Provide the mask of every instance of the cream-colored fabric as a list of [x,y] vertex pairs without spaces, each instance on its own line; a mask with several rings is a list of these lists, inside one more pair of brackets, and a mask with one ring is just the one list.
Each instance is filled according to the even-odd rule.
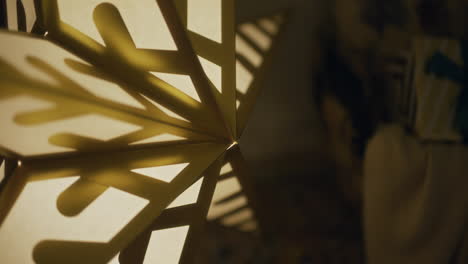
[[[419,263],[430,264],[446,264],[451,262],[454,255],[459,247],[466,248],[462,245],[467,233],[468,213],[468,148],[453,144],[432,143],[422,144],[415,138],[406,133],[401,127],[393,125],[381,128],[369,144],[366,154],[364,168],[364,223],[367,255],[369,264],[415,264]],[[465,252],[457,252],[456,263],[468,263]]]

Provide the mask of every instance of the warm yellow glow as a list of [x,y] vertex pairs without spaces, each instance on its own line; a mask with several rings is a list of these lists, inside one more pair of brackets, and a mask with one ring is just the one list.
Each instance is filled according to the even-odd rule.
[[[146,263],[175,264],[182,260],[181,256],[188,235],[194,236],[209,204],[207,218],[228,226],[235,226],[243,230],[256,230],[257,223],[241,185],[245,180],[232,175],[242,172],[242,158],[235,140],[226,144],[226,139],[240,135],[261,86],[255,76],[264,62],[272,41],[270,33],[278,30],[279,23],[267,20],[241,26],[239,35],[235,35],[232,0],[183,0],[167,3],[163,0],[23,0],[26,12],[34,11],[34,3],[44,2],[44,17],[38,25],[44,36],[0,32],[0,44],[7,48],[0,50],[0,79],[4,78],[5,87],[0,87],[0,145],[5,151],[22,158],[15,173],[19,181],[3,180],[10,175],[10,163],[0,162],[0,181],[7,183],[5,191],[15,194],[3,201],[4,208],[0,208],[0,263],[34,263],[33,257],[51,259],[49,241],[84,252],[83,257],[92,261],[110,260],[109,264],[119,264],[120,249],[124,260],[144,252],[131,250],[152,230],[146,254],[133,258]],[[219,176],[205,182],[202,173],[219,167],[221,158],[226,159]],[[18,26],[16,5],[20,0],[6,0],[8,9],[14,8],[15,25]],[[115,6],[126,26],[118,30],[119,18],[106,3]],[[188,67],[195,54],[200,62],[200,71]],[[74,155],[30,156],[75,151]],[[96,21],[110,48],[100,47],[105,44],[96,27]],[[139,145],[183,140],[175,144]],[[205,79],[211,83],[208,87],[197,85]],[[137,50],[127,38],[126,29],[131,36]],[[27,27],[32,28],[30,17],[26,18]],[[243,106],[237,114],[234,104]],[[176,41],[183,50],[177,51]],[[240,55],[234,66],[235,54]],[[166,11],[163,17],[159,5]],[[158,218],[164,206],[167,210]]]
[[[213,195],[212,201],[207,217],[208,220],[212,220],[231,211],[246,205],[247,204],[247,200],[245,196],[240,196],[236,198],[227,201],[219,202],[241,191],[241,187],[237,177],[230,177],[230,178],[219,181],[216,186],[215,191]],[[230,164],[229,167],[224,167],[225,171],[229,171]],[[228,162],[225,166],[229,164]]]
[[243,39],[240,35],[236,35],[236,54],[237,52],[240,56],[241,55],[255,67],[259,67],[261,64],[263,60],[261,55]]
[[36,244],[44,240],[60,240],[105,243],[109,241],[124,227],[148,204],[147,200],[110,187],[76,217],[65,217],[57,210],[56,206],[59,195],[75,182],[80,177],[68,177],[57,179],[29,182],[25,187],[0,228],[0,254],[3,263],[33,263],[31,252]]
[[230,163],[227,163],[223,165],[220,172],[220,175],[223,175],[229,173],[233,171],[233,169]]
[[197,202],[198,197],[203,181],[203,177],[202,177],[195,183],[186,190],[175,199],[166,209],[168,209],[195,203]]
[[270,37],[263,32],[255,25],[251,23],[247,23],[240,26],[240,31],[244,34],[260,48],[264,51],[266,51],[270,48],[271,44],[272,41]]
[[93,16],[94,9],[101,3],[111,3],[118,9],[137,48],[148,49],[171,50],[176,50],[177,48],[156,0],[139,0],[137,4],[133,1],[123,0],[81,0],[77,1],[63,0],[58,0],[59,13],[61,20],[94,39],[98,42],[104,45],[103,41],[94,23]]
[[209,210],[207,217],[208,220],[212,220],[217,218],[227,213],[239,208],[247,205],[247,200],[245,196],[241,196],[234,199],[224,202],[221,204],[217,205],[212,203],[212,204]]
[[236,146],[237,144],[238,146],[238,142],[236,141],[235,141],[227,148],[228,150]]
[[[64,63],[64,59],[72,59],[84,63],[82,61],[73,55],[45,40],[29,38],[23,35],[14,35],[3,32],[0,33],[2,45],[5,47],[15,47],[13,48],[0,50],[0,58],[16,68],[24,74],[30,77],[53,84],[59,84],[56,80],[30,63],[27,59],[28,56],[34,56],[34,58],[41,59],[51,65],[60,72],[65,74],[67,76],[71,76],[75,73]],[[75,78],[74,81],[78,81]]]
[[184,169],[186,168],[189,163],[183,163],[179,164],[165,165],[161,166],[144,168],[134,169],[131,171],[140,174],[159,180],[169,183],[170,182]]
[[245,94],[248,90],[253,80],[253,75],[238,61],[236,61],[236,88],[240,93]]
[[238,109],[241,103],[239,100],[236,100],[236,109]]
[[113,101],[131,106],[142,109],[146,109],[143,105],[131,96],[125,91],[114,83],[107,81],[103,79],[91,78],[86,78],[86,87],[90,87],[88,91],[97,96],[103,98],[108,99]]
[[7,0],[6,3],[7,16],[7,20],[8,26],[10,30],[18,30],[18,26],[17,9],[17,3],[16,5],[17,0]]
[[22,161],[20,160],[18,160],[17,165],[18,167],[22,166]]
[[253,213],[251,209],[247,208],[246,208],[242,210],[226,217],[221,220],[222,224],[228,226],[233,226],[239,224],[248,220],[252,218],[253,217]]
[[[32,29],[36,20],[36,16],[35,5],[34,0],[22,0],[21,2],[24,8],[25,17],[26,21],[26,32],[30,32]],[[8,29],[13,30],[18,30],[18,20],[17,13],[18,15],[17,4],[17,0],[7,0],[6,3],[7,17]]]
[[119,253],[109,262],[107,263],[109,264],[120,264],[119,259],[120,253]]
[[144,95],[141,95],[157,108],[167,115],[173,118],[179,119],[184,121],[189,122],[188,120],[175,113],[167,108],[158,103]]
[[222,68],[218,65],[200,56],[198,56],[199,59],[202,67],[204,70],[208,78],[213,84],[217,90],[221,93],[222,91]]
[[[212,200],[211,206],[210,206],[207,218],[208,220],[212,220],[231,211],[239,208],[243,206],[247,205],[247,200],[245,196],[241,196],[225,201],[221,201],[233,195],[242,191],[242,189],[237,177],[229,177],[229,178],[221,180],[216,185]],[[233,169],[231,167],[227,162],[223,167],[226,173]],[[223,168],[221,173],[223,175]]]
[[190,77],[191,76],[177,74],[173,74],[157,72],[151,72],[153,75],[167,83],[183,92],[199,102],[201,102],[201,101],[196,90],[194,85]]
[[[69,62],[78,63],[85,66],[89,66],[89,69],[98,74],[96,70],[88,64],[72,54],[48,41],[36,38],[32,38],[22,35],[7,34],[6,32],[0,32],[0,41],[4,47],[12,47],[0,50],[0,58],[16,68],[17,70],[31,78],[41,80],[53,85],[63,86],[64,84],[59,82],[54,76],[40,67],[31,63],[28,56],[36,60],[41,60],[63,75],[79,85],[88,92],[98,97],[139,108],[144,109],[142,105],[116,84],[109,81],[76,71],[66,63]],[[72,2],[81,2],[79,1],[69,1]]]
[[257,225],[258,225],[256,221],[252,219],[252,220],[245,223],[238,227],[242,231],[248,232],[255,231],[257,229]]
[[178,227],[161,230],[153,231],[150,239],[144,260],[143,264],[152,264],[156,263],[171,264],[178,264],[180,259],[183,247],[185,243],[186,237],[190,226],[182,226]]
[[5,177],[5,162],[4,160],[0,166],[0,183],[2,182]]
[[187,5],[188,15],[187,20],[188,26],[187,24],[188,29],[203,36],[219,43],[222,43],[222,0],[188,0]]
[[185,140],[187,139],[179,136],[173,135],[167,133],[163,133],[165,134],[162,134],[148,138],[138,141],[132,143],[129,145],[136,145],[154,143],[167,142],[174,141]]
[[35,4],[34,0],[22,0],[23,5],[25,13],[26,23],[26,30],[27,32],[31,32],[32,29],[37,18],[36,15]]
[[277,34],[279,29],[278,25],[272,19],[264,18],[265,19],[261,19],[259,22],[260,25],[264,30],[273,35]]
[[90,78],[87,82],[87,87],[93,87],[86,90],[99,97],[111,100],[120,103],[135,107],[137,108],[144,109],[144,106],[131,96],[125,91],[115,84],[102,79]]
[[238,177],[229,177],[231,178],[221,180],[217,183],[213,197],[213,202],[217,202],[234,194],[241,191],[241,186],[237,178]]
[[20,113],[50,109],[55,106],[46,101],[41,100],[28,96],[17,96],[0,101],[0,122],[2,125],[2,129],[0,133],[0,145],[18,152],[25,155],[37,155],[42,154],[72,151],[71,149],[59,146],[52,145],[49,141],[49,137],[61,133],[70,133],[81,136],[106,141],[141,129],[141,127],[95,114],[90,114],[61,120],[53,121],[42,124],[25,126],[17,124],[14,120],[16,115]]

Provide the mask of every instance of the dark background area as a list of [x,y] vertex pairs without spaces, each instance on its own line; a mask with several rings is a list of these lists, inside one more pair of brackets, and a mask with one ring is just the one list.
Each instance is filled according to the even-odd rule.
[[239,23],[266,14],[288,9],[290,14],[274,63],[264,84],[264,89],[247,128],[241,140],[241,149],[249,162],[263,208],[268,220],[263,226],[262,245],[268,248],[267,254],[274,255],[267,263],[364,263],[364,256],[361,221],[361,173],[362,157],[367,141],[379,123],[391,121],[393,117],[389,110],[389,90],[394,82],[401,80],[406,61],[402,55],[409,51],[409,37],[422,34],[458,38],[465,36],[467,2],[462,0],[403,0],[387,1],[367,0],[303,1],[273,0],[251,1],[237,0],[237,16]]

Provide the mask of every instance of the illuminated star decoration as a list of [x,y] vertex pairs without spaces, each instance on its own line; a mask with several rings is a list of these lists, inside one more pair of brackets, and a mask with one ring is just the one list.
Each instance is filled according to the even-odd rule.
[[201,226],[207,219],[246,232],[257,231],[258,219],[252,190],[238,143],[261,87],[260,81],[270,57],[273,41],[283,20],[282,16],[274,16],[239,25],[235,34],[234,0],[107,0],[79,0],[1,1],[6,8],[7,27],[11,30],[23,30],[33,34],[0,30],[0,147],[2,180],[0,202],[0,263],[191,263]]

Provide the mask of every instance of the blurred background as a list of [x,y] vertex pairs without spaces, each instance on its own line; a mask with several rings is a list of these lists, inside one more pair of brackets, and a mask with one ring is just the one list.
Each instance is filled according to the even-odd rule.
[[[328,37],[335,27],[333,18],[334,5],[331,1],[309,0],[304,1],[276,0],[247,1],[237,0],[237,22],[242,23],[263,16],[286,11],[288,15],[282,33],[277,40],[279,43],[263,84],[263,89],[247,127],[240,141],[241,150],[248,163],[251,176],[256,185],[256,197],[260,204],[259,221],[260,235],[244,234],[212,225],[211,236],[206,238],[208,242],[217,241],[206,247],[211,255],[211,263],[362,263],[362,241],[357,192],[354,192],[352,179],[355,170],[350,157],[345,157],[345,167],[338,167],[328,133],[318,108],[316,95],[317,75],[323,67],[323,50],[328,44]],[[217,244],[218,252],[211,251],[213,244]],[[338,109],[336,118],[341,119],[341,114]]]
[[249,165],[260,205],[259,216],[260,231],[259,236],[234,232],[213,226],[208,241],[216,241],[217,252],[209,251],[212,263],[364,263],[364,256],[361,211],[361,176],[362,158],[366,144],[379,123],[392,120],[388,98],[388,91],[394,83],[402,79],[410,47],[410,37],[420,34],[439,35],[458,38],[465,35],[465,12],[468,6],[464,0],[401,0],[389,1],[367,0],[259,0],[255,1],[237,0],[237,19],[239,23],[286,10],[288,15],[273,61],[265,79],[263,90],[240,143],[241,149]]

